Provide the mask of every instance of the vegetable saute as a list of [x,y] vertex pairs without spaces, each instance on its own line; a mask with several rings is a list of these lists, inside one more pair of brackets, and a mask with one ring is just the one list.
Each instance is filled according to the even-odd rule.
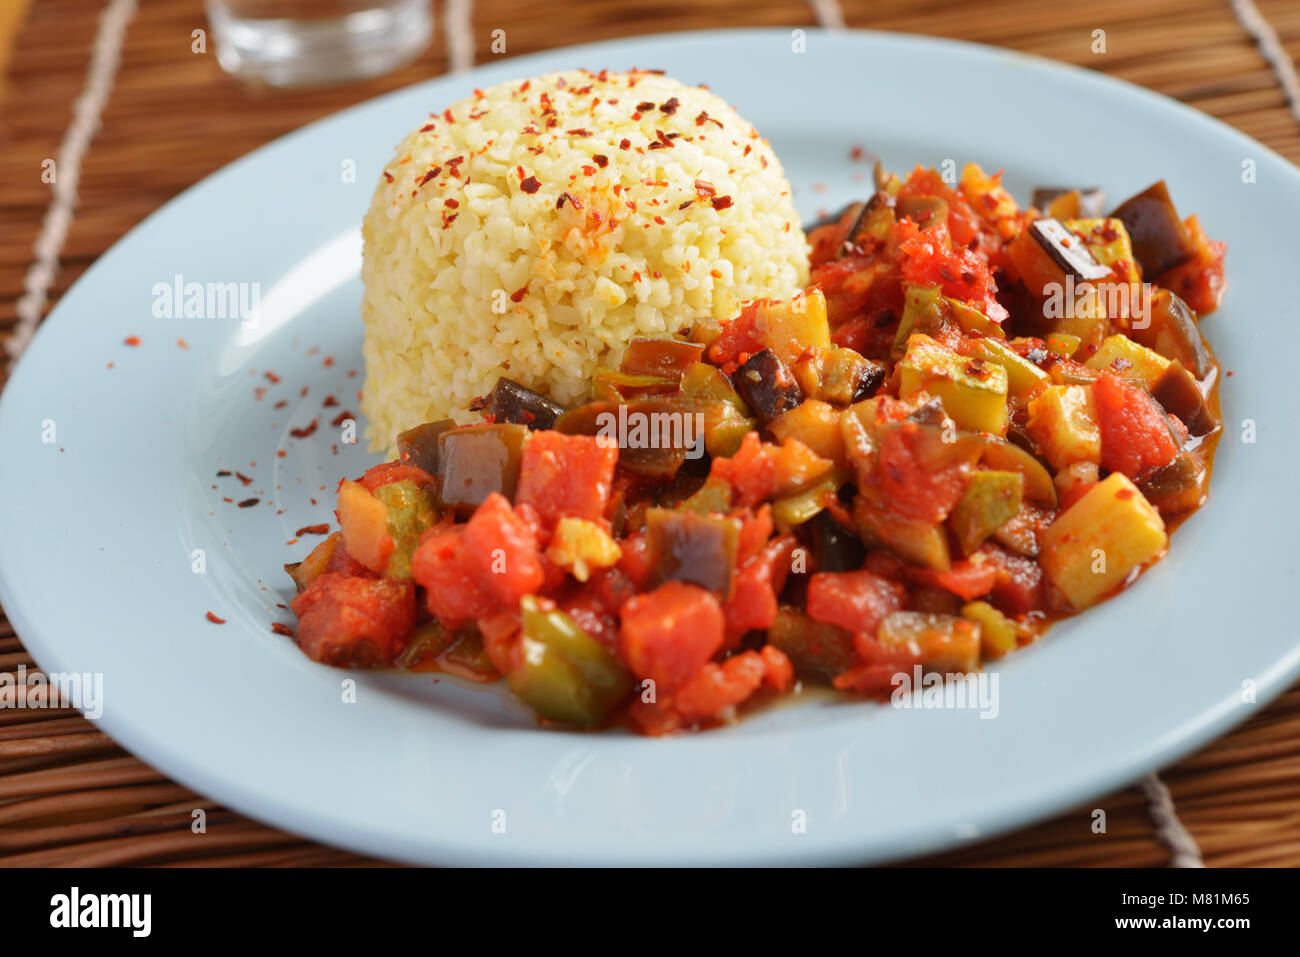
[[899,672],[969,673],[1035,639],[1056,618],[1084,611],[1129,585],[1166,551],[1169,530],[1204,502],[1218,434],[1218,367],[1196,324],[1222,297],[1224,245],[1208,239],[1195,216],[1181,220],[1162,182],[1103,214],[1098,189],[1041,189],[1023,210],[994,177],[969,164],[955,184],[920,166],[904,179],[877,169],[874,194],[813,227],[811,285],[789,301],[754,301],[729,322],[698,321],[687,337],[632,340],[619,365],[594,375],[591,403],[566,409],[505,376],[474,405],[482,424],[425,423],[399,436],[400,458],[338,485],[338,530],[288,570],[296,585],[297,643],[311,659],[337,666],[440,670],[478,681],[501,680],[546,723],[596,728],[620,720],[646,735],[710,726],[752,704],[818,681],[856,695],[887,697]]

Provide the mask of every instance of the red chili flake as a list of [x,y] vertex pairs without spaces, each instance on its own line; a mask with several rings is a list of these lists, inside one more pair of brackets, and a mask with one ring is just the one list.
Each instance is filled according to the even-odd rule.
[[672,97],[660,106],[659,110],[668,116],[674,115],[680,105],[678,98]]
[[314,498],[310,498],[309,500],[311,504],[311,505],[316,506],[317,502]]
[[300,398],[305,398],[309,391],[309,386],[303,386],[300,390]]
[[289,434],[295,438],[303,439],[311,436],[317,430],[318,424],[317,420],[313,419],[307,427],[291,429]]
[[863,159],[864,154],[863,146],[856,145],[850,149],[850,159],[855,161]]
[[442,216],[442,228],[445,229],[449,228],[454,222],[458,216],[458,213],[453,213],[449,214],[445,213]]
[[271,631],[275,634],[288,637],[294,637],[294,631],[288,626],[278,622],[271,623]]
[[1233,376],[1234,372],[1230,370],[1229,370],[1225,372],[1225,376]]
[[223,497],[223,501],[227,503],[233,503],[233,498],[227,497]]
[[394,176],[389,172],[386,169],[383,173],[385,180],[390,183],[394,182],[395,180]]
[[644,101],[637,104],[636,109],[639,112],[646,112],[654,109],[655,103],[648,101]]
[[187,350],[189,347],[186,341],[182,338],[177,339],[177,346],[182,349]]
[[306,356],[313,356],[317,354],[321,351],[319,346],[311,346],[306,352]]
[[235,477],[245,486],[252,484],[253,479],[237,471],[236,470]]
[[660,129],[656,129],[655,133],[657,138],[657,142],[649,144],[650,149],[672,148],[674,145],[670,136]]
[[567,192],[562,192],[557,199],[555,205],[556,210],[561,209],[566,201],[572,198]]
[[444,206],[454,209],[459,207],[459,204],[457,200],[450,198],[444,200]]
[[513,302],[517,303],[521,302],[524,297],[527,294],[528,288],[526,284],[525,286],[511,294],[510,298]]
[[595,154],[592,158],[596,165],[604,169],[608,164],[609,160],[607,156],[602,154]]
[[330,422],[335,427],[341,426],[344,422],[352,417],[351,412],[344,410]]
[[212,623],[220,625],[226,623],[226,620],[219,617],[211,611],[207,611],[205,614],[206,619]]
[[337,399],[331,395],[327,395],[322,404],[323,407],[333,407],[338,405]]
[[444,112],[443,117],[446,122],[450,123],[454,123],[455,121],[450,109],[451,108],[447,108]]
[[264,377],[273,384],[277,384],[281,381],[280,377],[271,371],[268,370],[264,373]]
[[432,131],[435,127],[435,123],[429,123],[422,126],[419,130],[419,132],[425,132]]
[[[747,157],[752,150],[752,145],[748,144],[744,148],[742,155]],[[764,167],[766,166],[766,161],[764,157],[762,160]]]
[[416,188],[418,189],[433,179],[441,173],[441,166],[435,166],[426,172],[416,183]]
[[288,404],[287,400],[279,400],[274,404],[273,408],[278,409],[284,408]]
[[332,356],[326,356],[323,360],[323,366],[327,368],[332,367],[335,361]]
[[1132,368],[1133,364],[1130,360],[1123,357],[1118,357],[1111,363],[1111,367],[1118,371],[1123,371]]
[[252,507],[258,504],[260,500],[259,498],[253,497],[238,502],[238,508],[247,508]]
[[300,537],[306,534],[317,535],[324,535],[329,533],[329,526],[326,522],[302,527],[295,532],[295,536]]
[[697,178],[694,183],[694,188],[697,194],[702,197],[712,197],[716,195],[716,189],[712,184]]
[[631,145],[630,140],[626,138],[622,138],[619,144],[619,148],[623,150],[629,149]]
[[520,187],[523,192],[530,194],[536,193],[540,188],[540,183],[535,176],[529,176],[520,182]]
[[581,168],[584,175],[587,176],[591,176],[595,174],[597,170],[596,167],[589,165],[583,165]]
[[221,470],[216,473],[217,477],[230,477],[233,473],[228,470]]
[[256,401],[261,401],[264,397],[268,390],[267,387],[254,387],[254,396]]
[[1122,500],[1126,500],[1133,497],[1135,490],[1128,488],[1122,488],[1116,492],[1116,498]]
[[652,218],[655,223],[662,226],[665,225],[665,220],[660,216],[656,216]]
[[115,363],[111,361],[109,363],[108,361],[106,368],[111,370],[115,367]]
[[124,341],[125,345],[133,347],[139,346],[141,343],[141,339],[137,336],[133,335],[127,337]]
[[[298,542],[298,538],[293,538],[285,542],[286,546],[292,546]],[[279,512],[276,513],[279,514]]]
[[286,451],[283,449],[279,449],[276,453],[277,457],[282,458],[286,457]]
[[591,135],[590,131],[584,128],[578,128],[565,131],[568,135],[578,137],[588,137]]
[[350,369],[347,373],[347,377],[352,378],[356,377],[357,373],[357,369]]
[[729,196],[721,196],[712,198],[712,205],[715,210],[722,210],[731,207],[733,204],[733,199]]

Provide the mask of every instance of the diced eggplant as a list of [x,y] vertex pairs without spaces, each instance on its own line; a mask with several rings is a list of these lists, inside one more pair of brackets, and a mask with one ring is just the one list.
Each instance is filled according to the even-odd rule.
[[399,434],[398,439],[399,457],[402,462],[421,468],[430,475],[438,474],[439,458],[439,438],[446,432],[455,427],[455,422],[449,418],[423,424]]
[[1063,274],[1073,276],[1076,281],[1095,281],[1109,277],[1111,273],[1109,268],[1097,262],[1084,243],[1058,220],[1044,218],[1035,221],[1026,228],[1030,236]]
[[294,582],[298,593],[303,593],[324,570],[334,556],[337,548],[342,544],[342,532],[334,532],[321,542],[300,562],[287,564],[283,566]]
[[1182,299],[1168,289],[1159,289],[1146,300],[1150,315],[1134,319],[1129,335],[1136,342],[1159,353],[1169,359],[1178,361],[1199,380],[1205,378],[1214,368],[1213,359],[1201,335],[1192,311]]
[[695,512],[651,507],[646,514],[647,555],[650,571],[650,588],[655,587],[671,579],[697,585],[713,592],[723,601],[729,598],[739,538],[739,523],[733,519],[700,514]]
[[620,371],[628,375],[665,377],[678,381],[686,370],[700,361],[704,348],[703,344],[668,338],[634,338],[629,343],[620,364]]
[[897,199],[896,213],[898,217],[910,219],[923,229],[935,223],[947,223],[949,208],[948,203],[942,198],[930,196],[908,196]]
[[1036,187],[1032,194],[1031,205],[1041,210],[1047,215],[1057,219],[1078,218],[1097,218],[1102,216],[1105,204],[1105,192],[1099,187],[1074,188],[1064,187]]
[[1193,238],[1180,218],[1169,196],[1165,182],[1161,180],[1122,203],[1111,215],[1123,221],[1128,231],[1135,256],[1142,267],[1144,277],[1150,280],[1171,268],[1191,258],[1197,252]]
[[780,414],[799,405],[804,399],[802,391],[790,370],[772,350],[764,349],[754,355],[737,370],[732,378],[732,385],[746,403],[755,413],[764,428]]
[[866,358],[852,349],[837,347],[826,354],[821,365],[820,376],[821,380],[815,397],[839,406],[847,406],[873,395],[884,381],[887,371],[883,363]]
[[856,531],[846,529],[827,511],[821,511],[809,524],[812,534],[812,556],[817,570],[827,572],[851,571],[861,568],[866,555],[866,551]]
[[1165,370],[1152,386],[1151,394],[1167,412],[1180,420],[1187,428],[1190,435],[1199,437],[1209,434],[1219,427],[1220,422],[1211,409],[1197,382],[1178,360],[1174,360]]
[[797,672],[825,678],[830,678],[852,667],[857,661],[851,633],[833,624],[817,622],[799,610],[782,605],[767,633],[768,642],[787,654]]
[[473,510],[493,492],[498,492],[513,501],[528,429],[522,424],[488,424],[453,428],[441,435],[438,477],[440,481],[439,504],[456,508],[463,513]]
[[1192,452],[1182,451],[1168,464],[1144,479],[1138,487],[1146,499],[1164,515],[1174,515],[1197,509],[1207,498],[1208,470],[1199,456]]
[[471,411],[482,411],[491,422],[499,424],[522,424],[531,429],[551,429],[556,419],[564,411],[563,407],[538,393],[508,378],[500,377],[489,395],[476,400],[470,407]]

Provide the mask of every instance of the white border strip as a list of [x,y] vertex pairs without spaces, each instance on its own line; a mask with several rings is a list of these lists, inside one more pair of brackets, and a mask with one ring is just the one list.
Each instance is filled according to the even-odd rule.
[[1282,45],[1275,30],[1266,18],[1260,13],[1253,0],[1228,0],[1239,23],[1256,43],[1262,56],[1274,72],[1287,100],[1289,111],[1300,122],[1300,80],[1294,63]]
[[24,279],[24,294],[16,304],[18,321],[5,345],[9,354],[8,373],[12,370],[32,338],[48,304],[49,292],[58,269],[58,257],[65,243],[73,218],[82,163],[90,143],[99,128],[103,110],[109,97],[118,67],[126,29],[136,10],[136,0],[109,0],[101,17],[83,90],[74,105],[74,116],[60,145],[56,161],[51,201],[34,245],[35,258]]
[[449,58],[449,72],[453,74],[465,73],[473,67],[474,63],[475,48],[472,23],[472,0],[447,0],[444,9],[444,16],[446,21],[447,47]]
[[1205,866],[1198,844],[1179,819],[1169,790],[1156,773],[1152,773],[1142,780],[1141,787],[1149,802],[1149,814],[1155,826],[1156,838],[1171,852],[1170,866],[1178,867],[1201,868]]

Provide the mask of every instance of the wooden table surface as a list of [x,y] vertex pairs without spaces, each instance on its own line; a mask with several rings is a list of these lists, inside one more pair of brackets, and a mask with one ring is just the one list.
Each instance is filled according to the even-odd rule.
[[[1155,89],[1225,120],[1296,162],[1300,161],[1300,126],[1278,78],[1229,0],[1098,0],[1076,4],[1023,0],[942,3],[931,0],[697,0],[687,3],[634,4],[603,0],[439,0],[435,43],[416,63],[391,75],[358,84],[285,92],[246,90],[220,71],[211,52],[192,53],[193,30],[207,28],[199,0],[142,0],[126,31],[119,72],[81,169],[78,203],[50,292],[51,305],[122,234],[171,197],[219,167],[282,133],[379,93],[449,71],[451,42],[465,38],[458,55],[493,60],[492,30],[506,30],[507,57],[574,43],[647,33],[744,25],[815,26],[841,15],[849,27],[935,34],[994,44],[1085,66]],[[0,712],[0,864],[348,865],[372,862],[254,823],[186,789],[131,757],[73,711]],[[87,0],[7,0],[0,10],[0,254],[0,342],[14,333],[21,296],[52,191],[39,177],[43,161],[57,156],[83,86],[103,4]],[[1300,865],[1300,688],[1294,688],[1257,718],[1162,774],[1179,816],[1209,865]],[[1017,833],[923,862],[984,865],[1164,865],[1170,852],[1156,837],[1146,795],[1132,787]],[[1300,4],[1292,0],[1257,0],[1255,6],[1292,62],[1300,52]],[[35,666],[9,623],[0,617],[0,672]],[[191,812],[207,810],[207,834],[191,833]],[[1093,52],[1093,30],[1106,30],[1106,53]],[[1094,809],[1106,810],[1106,833],[1093,832]]]

